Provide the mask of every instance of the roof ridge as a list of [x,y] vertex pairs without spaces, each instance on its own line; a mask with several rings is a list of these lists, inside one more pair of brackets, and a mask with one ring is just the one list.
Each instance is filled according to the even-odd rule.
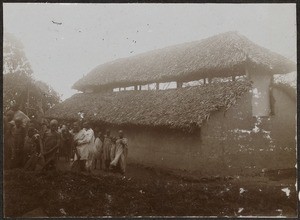
[[183,46],[188,44],[199,43],[204,41],[213,37],[216,37],[222,35],[226,35],[231,34],[236,35],[241,37],[242,35],[237,31],[229,31],[221,33],[220,33],[216,35],[209,36],[205,38],[199,40],[195,40],[187,42],[178,43],[173,45],[166,46],[161,48],[152,49],[148,51],[142,52],[141,53],[126,57],[122,57],[109,61],[103,63],[98,65],[97,67],[107,64],[112,64],[118,61],[121,61],[126,60],[132,58],[138,57],[141,55],[145,54],[145,55],[152,52],[163,50],[170,48],[174,48],[179,46]]
[[243,35],[236,31],[229,31],[195,41],[186,42],[157,49],[141,53],[136,55],[115,60],[99,65],[88,74],[76,82],[72,88],[83,90],[92,86],[101,87],[125,87],[134,85],[138,85],[156,82],[163,82],[190,79],[194,80],[209,77],[224,77],[241,74],[243,73],[245,63],[248,59],[252,64],[262,66],[269,69],[274,74],[279,73],[285,73],[294,69],[295,67],[294,63],[286,58],[272,51],[253,42]]

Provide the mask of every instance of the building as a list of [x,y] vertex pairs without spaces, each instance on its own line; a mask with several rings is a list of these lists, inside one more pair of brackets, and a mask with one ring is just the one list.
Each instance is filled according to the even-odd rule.
[[[227,32],[200,41],[177,45],[100,65],[74,84],[73,88],[83,92],[75,95],[51,109],[46,113],[48,117],[67,120],[76,120],[83,118],[110,128],[114,131],[123,128],[129,140],[129,161],[169,169],[178,169],[199,172],[204,175],[220,175],[250,173],[256,173],[266,169],[280,169],[293,168],[296,163],[296,91],[288,85],[274,82],[273,74],[285,74],[296,70],[296,65],[284,57],[255,44],[243,36],[235,32]],[[160,84],[168,82],[176,82],[176,89],[160,90]],[[141,91],[141,85],[154,85],[156,89],[152,90]],[[116,88],[133,89],[129,91],[114,92]],[[198,86],[185,86],[192,82],[198,82]]]

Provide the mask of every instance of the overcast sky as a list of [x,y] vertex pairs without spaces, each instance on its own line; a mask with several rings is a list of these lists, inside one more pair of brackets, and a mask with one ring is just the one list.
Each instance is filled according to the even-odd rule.
[[[198,40],[220,33],[228,31],[237,31],[256,43],[282,55],[296,62],[296,4],[54,4],[40,3],[36,4],[24,3],[5,3],[3,7],[4,25],[4,31],[12,33],[23,42],[26,54],[32,66],[35,78],[44,81],[52,86],[57,91],[63,95],[62,99],[67,98],[78,91],[70,89],[72,85],[85,74],[98,65],[118,58],[131,56],[136,54],[171,45]],[[60,26],[51,21],[62,23]]]

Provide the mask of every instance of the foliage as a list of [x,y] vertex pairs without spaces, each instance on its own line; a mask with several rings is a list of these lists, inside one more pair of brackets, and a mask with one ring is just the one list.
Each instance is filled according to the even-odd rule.
[[3,60],[3,82],[4,86],[3,93],[3,104],[4,110],[8,110],[11,106],[15,102],[20,105],[20,109],[26,113],[30,116],[36,116],[43,115],[44,111],[45,111],[60,101],[60,97],[58,93],[51,88],[52,87],[41,81],[36,81],[33,77],[33,72],[29,62],[25,55],[24,48],[21,42],[10,33],[4,33]]

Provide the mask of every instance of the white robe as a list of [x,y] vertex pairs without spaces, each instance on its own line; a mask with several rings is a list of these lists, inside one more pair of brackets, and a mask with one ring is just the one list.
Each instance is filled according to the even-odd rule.
[[[74,134],[73,138],[74,142],[77,142],[84,139],[85,138],[85,134],[86,130],[84,129],[83,129],[78,132]],[[76,148],[77,151],[81,158],[83,148],[82,147],[77,145]],[[74,161],[78,159],[77,156],[77,154],[75,154],[74,159]]]
[[87,129],[89,130],[85,130],[84,137],[83,139],[78,141],[79,146],[77,148],[81,157],[81,160],[86,160],[86,167],[89,168],[91,167],[94,156],[96,152],[95,143],[94,131],[91,129]]
[[111,163],[109,163],[113,166],[117,166],[118,162],[120,163],[120,167],[123,173],[125,173],[126,169],[126,161],[128,153],[128,142],[126,138],[122,138],[122,139],[119,138],[116,142],[115,156]]

